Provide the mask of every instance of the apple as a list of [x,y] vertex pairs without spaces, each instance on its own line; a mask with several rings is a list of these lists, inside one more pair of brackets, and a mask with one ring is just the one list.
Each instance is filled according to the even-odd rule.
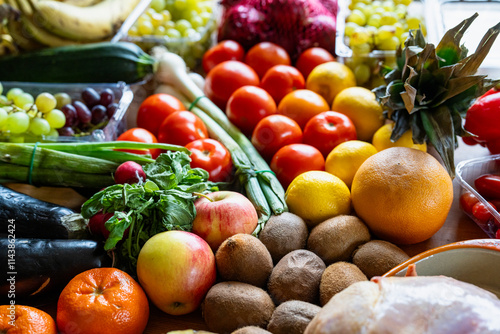
[[257,226],[258,222],[258,216],[255,208],[249,199],[240,193],[233,191],[216,191],[200,197],[195,200],[196,216],[193,222],[192,232],[198,235],[205,240],[215,252],[223,241],[233,235],[240,233],[251,234]]
[[215,282],[216,278],[216,267],[214,253],[205,240],[191,232],[173,230],[159,233],[147,240],[139,254],[137,264],[137,274],[139,282],[154,305],[164,312],[171,315],[181,315],[189,313],[197,309],[208,291]]

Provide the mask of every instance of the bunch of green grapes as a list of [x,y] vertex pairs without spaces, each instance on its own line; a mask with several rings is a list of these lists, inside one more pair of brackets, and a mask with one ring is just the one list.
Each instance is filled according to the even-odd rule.
[[208,23],[213,17],[213,8],[212,1],[200,0],[153,0],[148,8],[138,19],[128,32],[130,36],[163,36],[174,39],[183,38],[199,39],[204,33]]
[[66,102],[63,95],[58,99],[58,97],[46,92],[40,94],[35,97],[19,88],[12,88],[3,95],[3,87],[0,82],[0,130],[3,136],[8,134],[11,141],[24,141],[25,136],[37,137],[41,136],[55,138],[59,137],[58,130],[66,124],[66,118],[63,112],[56,108]]
[[366,62],[356,61],[355,57],[364,57],[374,50],[391,51],[395,51],[407,39],[409,30],[421,28],[425,36],[426,32],[426,28],[422,17],[409,12],[408,9],[413,0],[386,0],[382,1],[378,0],[352,0],[349,6],[350,12],[346,19],[345,29],[344,34],[348,45],[351,49],[353,53],[353,69],[359,84],[363,84],[369,81],[373,71],[373,65]]

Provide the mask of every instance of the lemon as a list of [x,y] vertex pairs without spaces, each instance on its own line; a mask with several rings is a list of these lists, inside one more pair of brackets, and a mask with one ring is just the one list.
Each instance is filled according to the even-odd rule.
[[384,124],[385,120],[382,107],[376,99],[375,94],[367,88],[359,87],[352,87],[342,90],[335,98],[332,105],[332,110],[342,113],[348,116],[354,124],[356,129],[358,140],[371,142],[375,132]]
[[407,147],[417,149],[426,152],[427,150],[427,146],[425,143],[421,144],[416,144],[413,142],[411,129],[405,132],[396,142],[392,142],[390,139],[394,127],[394,123],[389,123],[384,125],[376,131],[373,137],[372,142],[375,148],[379,151],[392,147],[398,146],[399,147]]
[[356,79],[352,70],[344,64],[334,61],[330,61],[316,66],[310,73],[306,81],[306,88],[315,92],[322,96],[327,102],[330,106],[332,102],[337,94],[346,88],[356,86]]
[[295,214],[302,218],[310,228],[329,218],[343,214],[349,214],[351,210],[351,202],[350,191],[346,184],[339,178],[331,174],[324,171],[308,171],[297,176],[290,184],[287,189],[285,196],[286,203],[290,212]]
[[328,155],[325,162],[325,171],[332,174],[339,178],[350,188],[355,174],[358,169],[367,158],[378,152],[376,148],[370,143],[358,140],[350,140],[337,145]]

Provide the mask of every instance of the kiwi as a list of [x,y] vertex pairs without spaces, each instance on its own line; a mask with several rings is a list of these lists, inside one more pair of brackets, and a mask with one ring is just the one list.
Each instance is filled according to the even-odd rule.
[[216,252],[215,256],[217,269],[221,279],[228,281],[238,281],[254,285],[260,287],[265,287],[268,279],[273,269],[273,263],[271,255],[264,244],[256,237],[252,235],[240,233],[232,236],[225,240],[220,246]]
[[268,282],[268,291],[271,296],[277,305],[289,300],[299,300],[315,304],[318,303],[319,291],[319,286],[323,272],[326,267],[323,261],[317,255],[310,251],[301,249],[290,252],[281,259],[273,269]]
[[339,261],[328,266],[325,270],[321,278],[319,292],[320,290],[320,302],[323,307],[335,294],[340,292],[352,284],[361,281],[368,281],[368,280],[364,273],[355,265],[349,262]]
[[350,261],[351,255],[358,246],[369,241],[371,237],[368,227],[358,217],[350,215],[339,215],[322,222],[312,229],[307,242],[307,248],[316,254],[328,265],[338,261]]
[[245,326],[231,333],[232,334],[270,334],[272,333],[260,327],[254,326]]
[[403,250],[394,244],[383,240],[372,240],[358,247],[353,254],[353,263],[360,268],[363,273],[370,279],[375,276],[381,276],[396,266],[404,262],[410,258]]
[[279,305],[275,310],[267,327],[268,330],[274,334],[302,334],[309,323],[321,309],[321,307],[307,302],[295,300],[290,300]]
[[233,281],[219,282],[211,287],[202,303],[201,307],[203,318],[209,330],[221,334],[230,333],[241,327],[250,326],[254,326],[266,328],[275,308],[273,301],[266,291],[258,287],[245,283]]
[[295,214],[289,212],[285,212],[279,215],[274,215],[269,218],[263,229],[259,234],[259,238],[268,249],[275,265],[281,258],[293,250],[302,249],[306,248],[306,243],[308,236],[308,227],[304,220]]

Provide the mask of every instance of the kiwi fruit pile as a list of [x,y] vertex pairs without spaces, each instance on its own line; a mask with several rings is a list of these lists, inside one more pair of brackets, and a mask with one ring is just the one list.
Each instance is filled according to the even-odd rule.
[[372,240],[368,227],[355,215],[340,215],[326,220],[309,229],[305,221],[295,214],[287,212],[270,218],[257,237],[249,234],[236,234],[225,240],[215,253],[218,281],[208,292],[201,306],[203,318],[209,330],[221,334],[261,334],[265,333],[288,334],[302,333],[312,319],[333,296],[356,282],[369,280],[375,276],[380,276],[410,257],[396,245],[382,240]]

